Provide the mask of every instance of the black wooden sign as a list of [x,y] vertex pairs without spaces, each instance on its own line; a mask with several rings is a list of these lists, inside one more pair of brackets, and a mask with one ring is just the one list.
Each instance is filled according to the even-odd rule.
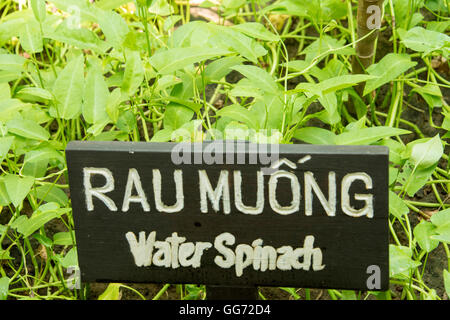
[[219,141],[203,143],[70,142],[66,151],[80,270],[82,281],[188,283],[235,286],[250,286],[254,285],[323,288],[386,290],[388,286],[388,152],[386,147],[370,146],[260,145],[251,143]]

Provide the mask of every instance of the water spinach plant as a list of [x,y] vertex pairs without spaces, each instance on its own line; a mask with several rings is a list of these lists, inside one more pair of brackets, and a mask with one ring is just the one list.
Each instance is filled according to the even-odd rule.
[[449,94],[449,2],[444,0],[389,0],[383,1],[321,0],[216,0],[198,1],[176,0],[1,0],[0,8],[0,299],[117,299],[123,296],[146,299],[203,299],[206,291],[202,285],[161,285],[145,291],[127,284],[112,284],[99,294],[92,286],[77,283],[77,256],[64,150],[70,140],[123,141],[197,141],[227,139],[243,139],[260,143],[307,143],[329,145],[384,145],[390,148],[389,194],[390,260],[391,289],[382,293],[300,288],[260,288],[260,298],[321,299],[448,299],[450,292],[449,258],[450,226],[448,142],[450,126]]

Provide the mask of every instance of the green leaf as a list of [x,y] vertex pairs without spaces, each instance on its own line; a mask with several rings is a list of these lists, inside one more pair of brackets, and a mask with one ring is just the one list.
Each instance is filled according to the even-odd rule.
[[333,92],[354,86],[357,84],[374,78],[374,76],[368,75],[344,75],[325,80],[318,83],[301,83],[297,86],[295,91],[307,91],[320,96]]
[[249,140],[251,132],[250,131],[247,125],[241,123],[228,118],[226,119],[231,121],[225,121],[225,128],[222,130],[224,134],[223,137],[224,140]]
[[9,286],[10,279],[9,278],[5,276],[5,277],[0,278],[0,300],[6,300],[8,296]]
[[221,48],[228,48],[233,51],[238,53],[242,56],[255,64],[259,63],[258,62],[258,58],[263,56],[267,54],[267,50],[255,40],[231,28],[222,26],[216,26],[216,29],[212,38],[210,42],[215,46]]
[[68,203],[68,198],[64,191],[55,185],[50,185],[46,184],[38,187],[35,190],[36,194],[35,194],[38,199],[43,201],[50,202],[55,202],[62,206],[66,206]]
[[[391,186],[396,182],[399,171],[399,169],[391,166],[389,168],[389,186]],[[394,213],[393,213],[394,215],[396,214]]]
[[14,97],[27,102],[40,102],[45,104],[49,103],[47,102],[54,99],[53,98],[52,94],[48,91],[44,89],[36,87],[24,87],[26,88],[22,88],[18,91],[15,93]]
[[1,163],[8,153],[11,147],[14,137],[10,136],[6,137],[0,137],[0,163]]
[[309,68],[311,64],[310,62],[307,62],[303,60],[292,60],[287,63],[283,63],[282,65],[283,67],[287,67],[289,70],[297,72],[302,72],[307,69],[307,70],[313,70],[320,72],[320,69],[316,68],[318,67],[313,67],[310,69]]
[[253,132],[249,132],[249,138],[248,140],[254,143],[261,144],[281,144],[283,140],[283,137],[280,131],[276,130],[271,130],[267,131],[261,130],[262,131]]
[[71,60],[59,74],[53,86],[53,93],[57,102],[57,110],[59,118],[68,119],[75,119],[80,114],[82,106],[82,102],[84,83],[84,60],[83,55],[79,55],[79,56]]
[[205,78],[210,81],[213,80],[219,81],[231,72],[233,67],[241,64],[244,60],[243,58],[236,56],[231,56],[229,57],[225,57],[214,61],[208,64],[205,70]]
[[397,182],[403,185],[403,190],[406,190],[408,196],[412,197],[416,192],[422,188],[431,176],[436,168],[437,164],[428,168],[416,168],[412,162],[409,160],[403,165],[402,169],[397,178]]
[[182,20],[182,16],[178,15],[171,15],[166,18],[164,22],[163,30],[167,32],[168,31],[175,26],[175,25],[178,21]]
[[378,143],[377,144],[381,146],[385,146],[389,148],[389,161],[396,165],[400,165],[403,164],[402,154],[405,149],[405,146],[401,143],[392,139],[386,139],[382,140]]
[[432,215],[430,219],[433,224],[438,227],[442,227],[448,225],[450,225],[450,209],[447,209],[440,211]]
[[414,228],[413,232],[414,236],[421,248],[427,252],[431,252],[432,251],[439,245],[439,241],[435,240],[432,239],[431,236],[434,235],[436,227],[431,223],[427,221],[423,220]]
[[105,131],[96,136],[88,138],[90,139],[88,140],[101,141],[113,141],[115,140],[124,141],[128,139],[128,134],[124,132],[120,131]]
[[229,93],[231,96],[236,97],[251,97],[259,99],[263,99],[263,91],[258,88],[253,82],[248,79],[244,78],[239,81]]
[[41,178],[45,176],[47,172],[49,161],[45,159],[41,160],[31,162],[27,162],[27,163],[23,165],[22,172],[23,175],[30,176],[36,178]]
[[17,99],[5,99],[7,100],[0,101],[0,118],[2,122],[6,122],[17,117],[20,111],[27,107],[31,106]]
[[299,140],[303,141],[307,143],[321,145],[335,145],[336,136],[334,133],[328,130],[316,127],[305,127],[307,128],[302,128],[295,131],[294,137]]
[[347,88],[352,87],[360,83],[375,78],[371,75],[344,75],[322,81],[319,85],[322,92],[324,94],[341,90]]
[[10,204],[11,202],[11,201],[7,192],[6,186],[5,183],[4,178],[2,175],[0,178],[0,206],[6,206]]
[[57,159],[61,164],[65,163],[64,157],[54,149],[51,147],[41,147],[38,149],[27,152],[24,159],[24,163],[22,169],[22,174],[39,178],[45,176],[47,170],[48,164],[50,159]]
[[191,120],[191,121],[183,123],[178,129],[174,130],[172,135],[171,137],[173,141],[178,142],[197,142],[202,141],[203,136],[203,132],[201,131],[202,125],[202,121],[200,120]]
[[319,96],[319,101],[325,109],[327,111],[318,118],[328,124],[337,124],[340,120],[340,116],[338,110],[337,98],[335,92],[336,91],[348,88],[373,77],[369,75],[345,75],[341,76],[335,77],[316,83],[300,83],[293,92],[305,92],[308,98],[315,96]]
[[450,296],[450,272],[448,270],[444,269],[443,271],[444,285],[447,296]]
[[38,124],[33,121],[25,119],[14,119],[7,122],[8,131],[19,136],[26,138],[37,140],[48,140],[50,136],[49,132]]
[[69,212],[72,210],[69,208],[59,208],[59,205],[55,203],[48,203],[41,206],[32,214],[31,218],[24,220],[21,224],[17,226],[17,231],[23,235],[24,237],[28,237],[43,226],[48,222],[56,218],[60,217],[64,214]]
[[15,37],[19,35],[19,32],[22,27],[26,24],[26,19],[22,18],[24,17],[18,17],[20,18],[12,19],[8,21],[3,20],[0,24],[0,44],[2,44],[7,41],[11,40],[12,37]]
[[13,54],[0,54],[0,70],[5,70],[12,71],[23,70],[27,59],[19,55]]
[[41,244],[47,248],[51,248],[53,244],[53,241],[49,238],[41,234],[37,233],[38,234],[34,234],[33,237],[34,238]]
[[199,112],[203,106],[203,105],[186,100],[175,97],[168,96],[163,98],[162,99],[162,100],[166,100],[172,102],[176,104],[182,105],[189,108],[190,109],[195,112]]
[[83,116],[88,123],[93,124],[101,123],[109,119],[106,109],[107,103],[108,103],[109,93],[108,87],[101,72],[94,67],[91,67],[89,71],[86,78],[86,84],[84,92],[84,102],[82,108],[82,112]]
[[336,144],[341,145],[366,145],[374,143],[384,138],[410,133],[411,132],[406,130],[390,127],[380,126],[378,127],[373,127],[354,130],[347,132],[341,134],[336,137]]
[[242,122],[248,126],[250,128],[257,130],[259,127],[258,123],[256,122],[252,113],[247,109],[237,104],[227,106],[219,110],[216,114],[221,117],[227,117],[232,119],[236,121]]
[[351,47],[345,47],[345,40],[339,40],[327,35],[325,35],[316,40],[301,52],[306,55],[305,60],[308,63],[312,62],[314,59],[318,59],[319,61],[332,54],[351,55],[355,53],[355,50]]
[[402,278],[403,277],[408,276],[409,272],[413,269],[421,265],[421,263],[412,259],[412,250],[408,247],[392,245],[392,243],[389,247],[389,257],[390,277]]
[[[11,257],[10,254],[9,250],[5,250],[1,249],[0,250],[0,263],[4,263],[1,260],[13,260],[15,259]],[[1,301],[1,297],[0,299]]]
[[0,82],[0,101],[8,99],[12,98],[11,97],[11,89],[8,83],[4,83]]
[[[195,46],[195,41],[192,40],[197,37],[198,42],[203,42],[207,41],[210,35],[212,28],[209,28],[209,26],[206,22],[202,21],[191,21],[191,22],[184,24],[175,30],[173,34],[168,41],[171,47],[190,47]],[[202,37],[194,36],[194,34],[200,34],[206,35]]]
[[183,125],[191,120],[194,114],[194,112],[188,108],[184,106],[174,103],[170,103],[166,108],[164,115],[163,123],[165,128],[170,128],[173,130],[181,128]]
[[65,163],[64,158],[61,154],[52,147],[45,146],[41,146],[39,149],[33,150],[30,151],[26,153],[24,160],[24,164],[31,162],[39,161],[43,160],[58,159],[62,164]]
[[113,11],[108,11],[98,10],[99,12],[97,17],[100,27],[106,38],[106,41],[110,43],[117,48],[120,48],[126,37],[129,32],[128,26],[124,19],[117,13]]
[[157,85],[155,89],[154,88],[154,92],[160,92],[174,86],[175,85],[182,82],[182,80],[174,75],[165,75],[163,76],[157,80]]
[[445,20],[447,21],[428,21],[426,26],[427,30],[436,31],[436,32],[445,33],[445,32],[450,26],[450,20]]
[[105,291],[99,296],[98,300],[119,300],[120,298],[120,290],[121,284],[117,283],[110,283]]
[[127,110],[120,115],[116,124],[119,129],[124,132],[131,133],[131,131],[136,127],[137,121],[136,123],[136,118],[134,114],[131,110]]
[[349,132],[354,130],[358,130],[366,128],[366,124],[367,120],[366,116],[363,116],[362,118],[356,121],[352,122],[349,123],[344,129],[345,132]]
[[7,174],[4,178],[4,182],[9,198],[16,208],[18,207],[26,197],[34,183],[34,177],[20,177],[16,175],[12,174]]
[[149,8],[149,12],[156,15],[157,16],[167,16],[173,14],[175,10],[174,9],[170,3],[166,0],[147,0],[147,5]]
[[130,96],[134,94],[137,90],[144,79],[144,68],[140,57],[140,53],[137,51],[126,50],[126,58],[125,71],[121,87],[122,91]]
[[277,94],[280,90],[277,84],[272,76],[264,70],[258,67],[249,65],[238,65],[231,68],[231,69],[235,70],[242,74],[249,80],[253,83],[254,86],[266,92]]
[[[427,103],[431,109],[435,108],[436,107],[442,107],[443,103],[443,99],[442,93],[439,86],[435,84],[429,83],[422,87],[416,87],[410,92],[416,92],[422,96],[422,97]],[[444,123],[442,126],[446,129]]]
[[428,168],[434,165],[439,161],[443,154],[443,148],[441,140],[438,134],[434,137],[429,139],[427,142],[415,144],[412,149],[410,160],[414,163],[416,167],[421,169]]
[[69,251],[64,257],[61,261],[61,265],[65,268],[71,267],[78,266],[78,260],[77,251],[75,247],[74,247],[69,250]]
[[30,106],[26,111],[27,112],[21,111],[21,116],[25,119],[30,120],[38,124],[45,124],[52,121],[53,119],[45,109],[40,107],[40,106],[35,104],[35,105]]
[[11,229],[17,229],[18,225],[19,226],[23,223],[27,221],[27,219],[28,219],[26,215],[21,215],[17,217],[11,225]]
[[275,42],[280,40],[279,36],[272,33],[265,28],[265,26],[260,23],[256,22],[245,22],[247,23],[243,23],[232,26],[232,28],[241,32],[251,37],[262,40],[266,41]]
[[270,130],[276,130],[280,131],[283,123],[283,112],[284,106],[283,95],[279,95],[265,94],[261,99],[257,99],[255,103],[251,108],[250,111],[254,120],[258,123],[260,128]]
[[192,68],[189,73],[183,72],[179,72],[179,76],[182,81],[181,83],[175,85],[170,93],[171,98],[167,97],[161,99],[170,99],[175,98],[184,100],[188,100],[194,97],[195,93],[195,87],[201,90],[200,87],[202,87],[202,81],[201,76],[196,76],[192,74],[196,71]]
[[355,291],[351,290],[343,290],[341,300],[357,300],[357,297]]
[[120,110],[119,108],[120,104],[124,101],[121,89],[120,88],[116,88],[109,94],[106,107],[106,112],[113,123],[117,123],[120,114]]
[[170,127],[157,131],[151,139],[150,141],[153,142],[166,142],[171,141],[172,137],[173,130]]
[[[407,31],[403,29],[399,28],[398,31],[403,44],[410,49],[418,52],[422,52],[426,55],[434,51],[442,50],[446,44],[450,43],[450,37],[444,33],[439,32],[435,31],[427,30],[421,27],[415,27]],[[449,52],[447,47],[447,53]]]
[[99,122],[95,124],[94,124],[87,129],[87,133],[91,134],[94,136],[96,136],[102,133],[103,131],[103,130],[110,121],[108,120],[104,120],[103,122]]
[[70,14],[71,19],[80,19],[80,22],[85,21],[93,22],[97,22],[97,11],[95,7],[91,5],[90,1],[70,0],[50,0],[57,8]]
[[386,55],[383,59],[376,64],[370,66],[367,71],[370,75],[378,77],[367,81],[364,91],[364,95],[395,79],[403,73],[417,64],[416,62],[411,61],[411,57],[407,54],[401,54],[391,53]]
[[440,88],[437,84],[431,83],[429,83],[422,87],[414,87],[412,91],[411,89],[412,92],[417,92],[422,95],[422,94],[431,95],[437,97],[442,98],[442,93]]
[[222,0],[221,3],[221,4],[225,9],[230,10],[236,10],[243,6],[246,2],[245,0]]
[[[341,120],[340,115],[338,111],[338,105],[336,93],[332,92],[319,97],[318,99],[321,104],[325,110],[318,113],[317,118],[322,121],[328,124],[333,125],[337,124]],[[312,99],[318,95],[315,95],[310,93],[306,95],[310,99]]]
[[389,212],[394,216],[399,219],[403,219],[405,215],[409,214],[409,209],[402,199],[395,193],[391,191],[389,191]]
[[36,20],[42,23],[45,19],[46,15],[46,5],[44,0],[31,0],[31,6]]
[[73,231],[69,232],[61,232],[54,234],[53,239],[53,244],[56,245],[64,245],[62,246],[70,245],[74,245],[73,239],[75,239],[75,235]]
[[4,83],[16,80],[22,77],[22,73],[19,69],[19,71],[16,70],[12,71],[1,71],[0,69],[0,83]]
[[68,26],[67,18],[66,21],[62,23],[55,29],[50,29],[45,31],[44,36],[50,39],[61,42],[71,45],[80,49],[91,50],[97,53],[103,53],[107,51],[111,46],[105,42],[100,40],[96,34],[92,31],[85,28],[80,28]]
[[119,7],[128,3],[133,2],[133,0],[99,0],[101,1],[96,1],[96,6],[104,10],[110,10],[115,9]]
[[218,48],[196,47],[192,47],[190,48],[173,48],[166,50],[158,50],[149,60],[151,65],[161,74],[168,74],[184,68],[196,63],[212,58],[230,54],[230,51]]
[[450,243],[450,209],[446,209],[432,215],[430,220],[436,227],[435,231],[435,235],[430,236],[432,239],[447,243]]
[[30,20],[25,24],[23,26],[19,31],[19,36],[21,44],[24,50],[30,54],[34,53],[38,53],[43,51],[43,40],[41,31],[40,26],[38,22],[34,20]]
[[[185,287],[187,291],[187,294],[182,298],[185,300],[198,300],[202,298],[203,292],[202,287],[198,285],[189,285],[188,283]],[[204,4],[203,2],[202,5]]]

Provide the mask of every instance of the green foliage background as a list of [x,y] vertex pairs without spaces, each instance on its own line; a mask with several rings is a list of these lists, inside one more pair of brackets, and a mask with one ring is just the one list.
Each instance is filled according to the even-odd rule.
[[[77,259],[64,150],[69,140],[174,141],[195,141],[236,138],[257,142],[356,145],[379,144],[390,148],[390,271],[392,290],[380,293],[327,290],[327,297],[333,299],[447,299],[450,292],[449,266],[440,270],[442,278],[436,288],[425,280],[428,257],[439,249],[450,259],[450,209],[447,203],[450,174],[446,149],[450,126],[449,90],[448,69],[450,44],[448,0],[386,0],[380,34],[390,44],[385,48],[379,42],[377,59],[364,75],[351,75],[351,62],[356,42],[356,1],[232,0],[201,3],[202,9],[210,9],[214,21],[193,20],[189,1],[161,0],[103,0],[92,2],[81,0],[0,0],[0,245],[0,299],[89,299],[88,288],[73,289],[68,268],[77,265]],[[406,108],[419,109],[435,130],[433,135],[423,134],[421,120],[413,123],[402,117]],[[183,299],[200,299],[206,297],[203,286],[177,286],[179,297]],[[146,298],[138,290],[123,284],[112,284],[99,298],[118,299],[122,290],[131,290],[137,297]],[[312,299],[310,289],[279,288],[295,299]],[[432,195],[425,201],[416,200],[415,195],[425,190]],[[365,82],[364,97],[359,97],[353,87]],[[170,287],[167,283],[154,298],[161,298]],[[358,113],[353,115],[346,110],[351,102]],[[423,103],[414,107],[412,98]]]

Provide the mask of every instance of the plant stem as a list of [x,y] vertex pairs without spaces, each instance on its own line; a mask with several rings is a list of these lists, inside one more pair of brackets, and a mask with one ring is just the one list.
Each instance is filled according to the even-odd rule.
[[[358,39],[363,38],[363,40],[356,43],[356,56],[353,60],[353,73],[356,74],[364,73],[365,69],[372,64],[373,58],[375,54],[375,43],[379,32],[381,19],[382,5],[383,1],[379,0],[358,0],[357,27],[357,31]],[[374,33],[373,30],[377,30]]]
[[167,290],[170,286],[170,284],[165,284],[161,290],[154,296],[152,300],[159,300],[159,299]]

